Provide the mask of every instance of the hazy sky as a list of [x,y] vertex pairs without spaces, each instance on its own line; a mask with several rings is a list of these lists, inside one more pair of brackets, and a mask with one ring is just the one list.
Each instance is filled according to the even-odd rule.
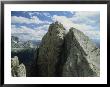
[[50,24],[55,21],[58,21],[62,23],[67,30],[68,31],[70,27],[72,27],[77,28],[77,29],[82,31],[83,32],[92,39],[94,39],[99,40],[100,38],[100,13],[96,11],[97,12],[93,11],[72,11],[74,12],[70,11],[12,11],[11,14],[11,34],[14,35],[18,36],[20,39],[27,40],[41,40],[44,35],[48,30],[49,24]]

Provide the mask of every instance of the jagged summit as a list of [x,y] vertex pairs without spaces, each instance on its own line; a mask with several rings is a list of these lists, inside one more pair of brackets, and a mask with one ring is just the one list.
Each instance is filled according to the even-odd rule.
[[50,24],[49,28],[49,32],[50,32],[55,29],[59,29],[60,31],[60,29],[65,30],[65,29],[61,23],[57,21],[55,22],[51,24]]
[[57,22],[52,22],[54,23],[50,24],[50,26],[53,25],[59,26],[63,27],[63,26],[60,22],[56,21]]
[[37,64],[38,64],[39,74],[41,76],[56,76],[56,65],[58,62],[61,50],[62,50],[62,45],[64,41],[64,30],[65,30],[62,24],[61,24],[57,22],[53,23],[49,26],[49,29],[45,36],[43,38],[41,43],[42,43],[40,47],[39,48],[39,52]]
[[90,40],[88,36],[84,35],[84,33],[72,27],[66,35],[65,32],[66,31],[62,24],[58,22],[57,22],[50,24],[49,29],[45,36],[44,36],[42,40],[42,44],[39,49],[38,62],[37,60],[38,68],[38,69],[40,76],[58,76],[58,75],[66,77],[65,76],[81,77],[86,76],[86,77],[93,76],[99,76],[100,74],[100,62],[99,57],[100,53],[99,48],[96,47]]

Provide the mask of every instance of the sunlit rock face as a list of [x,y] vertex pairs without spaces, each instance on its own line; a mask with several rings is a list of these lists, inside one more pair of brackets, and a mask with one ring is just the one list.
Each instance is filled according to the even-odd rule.
[[15,58],[11,58],[11,73],[13,77],[26,77],[26,69],[24,64],[23,63],[19,64],[19,61],[17,56],[13,57]]
[[26,69],[24,64],[23,63],[21,64],[17,67],[17,72],[16,70],[17,74],[17,77],[26,77]]
[[11,67],[14,67],[19,66],[19,61],[17,56],[13,57],[15,58],[11,58]]
[[99,63],[100,59],[100,52],[99,48],[97,48],[95,44],[90,41],[88,37],[83,34],[83,33],[76,29],[72,28],[71,28],[67,35],[65,37],[65,51],[66,55],[65,56],[67,59],[65,65],[64,63],[63,71],[62,75],[65,76],[81,77],[85,77],[98,76],[100,75],[100,61]]
[[39,53],[37,62],[38,66],[39,74],[41,76],[56,76],[56,66],[60,58],[60,54],[62,50],[62,45],[64,42],[64,33],[65,29],[64,29],[63,25],[57,22],[53,23],[49,26],[49,29],[45,36],[43,37],[41,45],[39,49]]

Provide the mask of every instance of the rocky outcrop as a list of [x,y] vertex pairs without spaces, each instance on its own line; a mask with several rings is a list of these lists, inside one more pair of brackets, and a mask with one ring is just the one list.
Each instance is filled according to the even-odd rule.
[[60,54],[62,50],[62,46],[64,42],[64,33],[65,29],[64,29],[63,25],[57,22],[53,23],[49,26],[49,29],[45,36],[44,36],[42,40],[41,45],[39,48],[39,53],[37,63],[39,72],[39,76],[56,76],[56,67],[58,62],[60,58]]
[[11,67],[14,67],[19,66],[19,61],[17,56],[13,57],[15,58],[11,58]]
[[17,67],[17,72],[16,70],[17,74],[17,77],[26,77],[26,69],[24,64],[23,63],[21,64]]
[[19,64],[19,61],[17,56],[13,57],[15,58],[11,58],[11,73],[13,77],[26,77],[26,69],[24,64],[23,63]]
[[100,49],[96,47],[96,45],[88,38],[90,37],[85,36],[82,32],[76,29],[73,28],[72,27],[66,35],[65,32],[66,31],[63,26],[63,25],[57,22],[51,24],[48,31],[44,37],[43,36],[42,42],[40,46],[38,55],[37,64],[38,69],[37,69],[39,73],[39,76],[55,76],[72,77],[85,77],[100,76]]
[[80,77],[84,77],[99,76],[100,74],[100,52],[99,48],[97,48],[95,44],[90,41],[88,37],[84,35],[81,31],[77,30],[78,29],[71,28],[67,35],[65,37],[65,56],[63,57],[66,57],[66,63],[64,65],[63,69],[62,76],[67,76]]

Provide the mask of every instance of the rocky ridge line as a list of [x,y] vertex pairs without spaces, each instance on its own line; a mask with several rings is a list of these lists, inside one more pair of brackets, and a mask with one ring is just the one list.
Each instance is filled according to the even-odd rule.
[[65,29],[61,23],[56,22],[51,24],[48,31],[44,37],[43,37],[41,45],[39,49],[39,53],[37,62],[38,66],[39,75],[42,76],[50,76],[55,77],[53,76],[58,76],[69,77],[67,76],[76,77],[87,77],[96,76],[100,76],[100,49],[96,47],[96,45],[90,40],[88,36],[84,35],[84,33],[74,28],[71,28],[67,34],[65,34],[66,30]]

